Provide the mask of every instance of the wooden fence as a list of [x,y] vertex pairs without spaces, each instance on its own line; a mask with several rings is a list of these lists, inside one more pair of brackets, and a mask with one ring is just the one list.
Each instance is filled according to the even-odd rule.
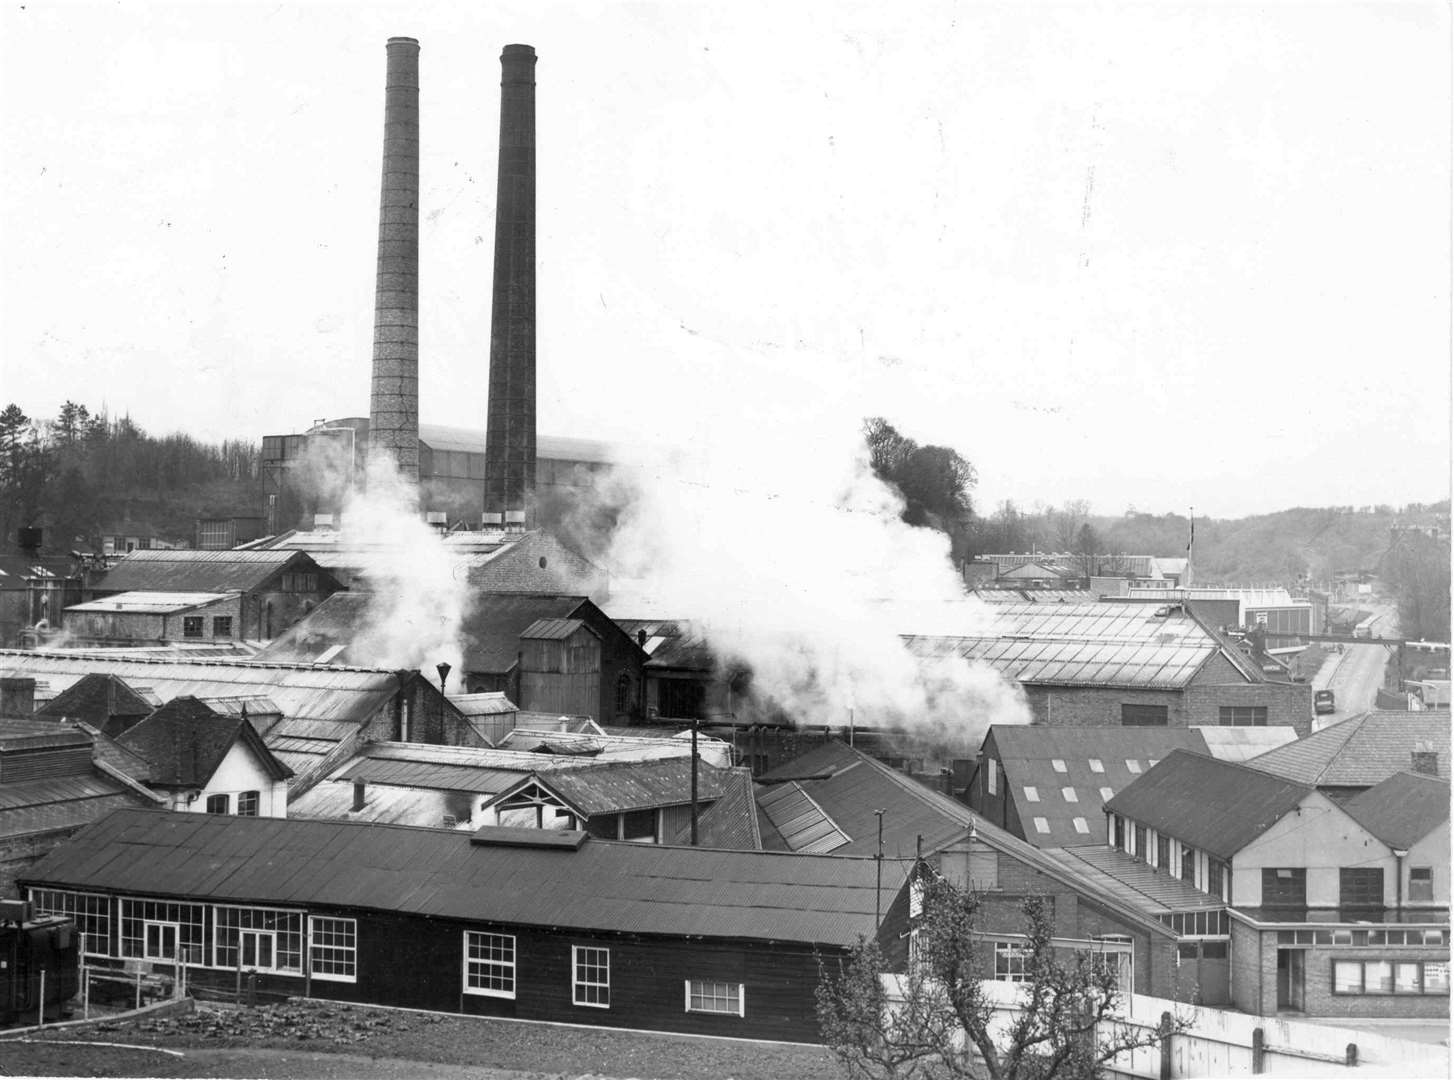
[[[1115,1025],[1153,1035],[1172,1017],[1186,1022],[1184,1029],[1156,1040],[1156,1044],[1113,1059],[1107,1074],[1129,1080],[1170,1080],[1194,1077],[1242,1077],[1253,1075],[1292,1077],[1343,1077],[1369,1080],[1373,1077],[1448,1077],[1450,1063],[1448,1046],[1388,1037],[1374,1032],[1198,1006],[1142,995],[1124,995]],[[982,984],[994,1010],[991,1033],[1003,1034],[1020,1010],[1022,988],[1014,983],[987,981]],[[884,979],[891,1001],[902,1000],[902,976],[886,975]]]

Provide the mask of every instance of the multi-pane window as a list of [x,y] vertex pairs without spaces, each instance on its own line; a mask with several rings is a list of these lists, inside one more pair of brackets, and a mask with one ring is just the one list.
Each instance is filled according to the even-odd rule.
[[1028,982],[1030,977],[1028,969],[1030,957],[1029,950],[1022,944],[1011,942],[996,942],[995,947],[995,979],[1000,981],[1017,982]]
[[111,928],[111,901],[109,897],[97,894],[45,889],[30,889],[29,898],[37,913],[66,915],[72,918],[79,933],[84,936],[83,949],[87,955],[110,956]]
[[354,919],[314,916],[309,918],[309,942],[310,968],[312,977],[325,980],[354,982],[356,978],[357,927]]
[[605,948],[572,946],[573,1004],[602,1008],[609,1008],[610,1001],[609,950]]
[[256,791],[246,791],[238,794],[237,815],[242,816],[258,816],[260,793]]
[[184,616],[183,621],[183,634],[184,638],[199,638],[203,637],[203,630],[204,626],[203,617],[199,616]]
[[1196,849],[1184,844],[1181,847],[1181,869],[1180,876],[1182,880],[1191,883],[1195,882],[1196,854]]
[[232,635],[232,623],[233,621],[231,616],[214,616],[212,620],[212,636],[215,638],[230,638]]
[[512,935],[465,931],[464,936],[464,993],[509,998],[515,998],[516,938]]
[[1267,706],[1220,706],[1219,711],[1219,726],[1267,726],[1268,720]]
[[198,904],[153,900],[122,898],[120,902],[121,957],[166,960],[184,959],[189,963],[206,964],[205,906]]
[[1383,868],[1343,867],[1339,869],[1340,907],[1349,908],[1382,908],[1384,899],[1383,890]]
[[1448,961],[1334,960],[1333,965],[1333,992],[1338,995],[1355,994],[1371,995],[1406,994],[1447,995],[1449,991]]
[[1147,828],[1143,825],[1138,823],[1134,825],[1132,832],[1134,850],[1133,854],[1143,859],[1146,857],[1147,839]]
[[208,796],[205,806],[207,814],[226,815],[230,813],[230,797],[227,793]]
[[1156,843],[1156,867],[1163,869],[1169,869],[1170,855],[1170,838],[1164,835],[1158,833]]
[[300,912],[263,908],[216,906],[215,911],[216,966],[222,967],[302,973],[302,946],[303,916]]
[[1428,867],[1411,867],[1409,873],[1409,884],[1408,893],[1410,901],[1433,901],[1432,869]]
[[685,982],[685,1011],[744,1017],[745,1013],[745,997],[743,984],[714,980],[690,979]]

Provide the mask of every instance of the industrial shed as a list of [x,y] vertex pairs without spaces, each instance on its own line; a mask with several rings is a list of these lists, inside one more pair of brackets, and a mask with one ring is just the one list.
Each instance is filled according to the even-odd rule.
[[349,823],[125,811],[98,822],[28,871],[21,885],[39,911],[74,914],[94,962],[185,958],[190,983],[233,986],[238,970],[256,971],[265,990],[430,1010],[725,1036],[817,1041],[814,1000],[821,960],[832,961],[875,930],[876,910],[893,910],[881,933],[899,937],[908,862],[617,843],[572,833],[486,828],[473,834]]

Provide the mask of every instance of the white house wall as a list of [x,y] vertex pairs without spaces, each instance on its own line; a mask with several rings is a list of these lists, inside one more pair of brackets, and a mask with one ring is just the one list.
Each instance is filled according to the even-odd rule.
[[1261,906],[1261,870],[1265,868],[1306,868],[1308,908],[1337,908],[1340,900],[1340,867],[1384,868],[1384,904],[1391,909],[1395,904],[1395,861],[1391,850],[1323,795],[1312,791],[1298,806],[1233,857],[1233,907],[1256,908]]
[[1447,819],[1443,824],[1411,847],[1404,861],[1403,895],[1405,904],[1409,905],[1409,869],[1415,867],[1432,867],[1433,900],[1421,902],[1420,906],[1430,906],[1446,910],[1450,903],[1450,826]]
[[259,795],[258,815],[265,817],[287,817],[287,787],[284,781],[272,781],[255,754],[239,740],[234,743],[200,795],[190,805],[177,807],[198,812],[206,812],[206,799],[212,795],[226,794],[230,796],[229,807],[231,813],[236,814],[238,794],[249,791],[257,791]]

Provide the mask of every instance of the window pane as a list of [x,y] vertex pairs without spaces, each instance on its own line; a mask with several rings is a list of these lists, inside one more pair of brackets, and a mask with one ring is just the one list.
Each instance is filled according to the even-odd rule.
[[515,994],[515,938],[511,935],[465,932],[465,992],[513,998]]
[[711,980],[689,980],[687,987],[687,1011],[743,1016],[742,986],[738,984]]
[[310,922],[310,962],[312,975],[316,978],[328,980],[353,981],[356,976],[356,920],[326,917],[311,917]]
[[604,948],[582,947],[573,947],[573,1000],[575,1004],[604,1008],[609,1006],[609,950]]
[[1438,993],[1445,994],[1449,993],[1448,961],[1439,961],[1437,962],[1424,962],[1423,967],[1423,988],[1425,993]]
[[1365,992],[1371,994],[1384,994],[1391,993],[1393,989],[1393,980],[1392,963],[1388,961],[1368,961],[1364,963],[1365,987]]
[[1335,961],[1333,967],[1334,993],[1360,993],[1362,988],[1362,965],[1356,962],[1346,961]]
[[1418,963],[1400,962],[1395,965],[1395,973],[1394,990],[1398,993],[1418,993],[1420,989],[1419,980],[1419,967]]

